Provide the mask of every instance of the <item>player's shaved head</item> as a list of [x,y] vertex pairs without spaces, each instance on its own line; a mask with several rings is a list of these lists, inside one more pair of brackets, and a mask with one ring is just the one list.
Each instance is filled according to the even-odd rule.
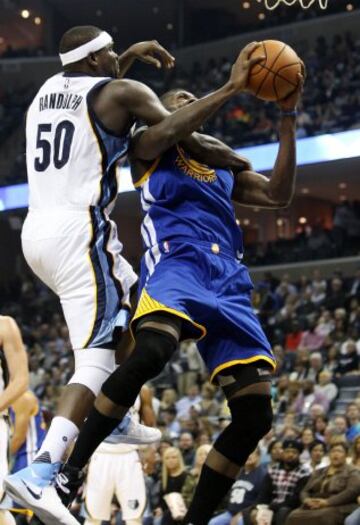
[[191,93],[181,88],[176,88],[171,90],[170,90],[163,94],[160,99],[165,108],[172,112],[189,103],[193,102],[198,99]]
[[92,40],[98,36],[102,31],[101,29],[95,26],[75,26],[64,33],[60,41],[59,48],[59,53],[65,53],[74,49]]

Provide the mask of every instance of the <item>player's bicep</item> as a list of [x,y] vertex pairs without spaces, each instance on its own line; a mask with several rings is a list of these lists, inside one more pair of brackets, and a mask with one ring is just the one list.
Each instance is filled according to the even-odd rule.
[[128,109],[128,110],[133,116],[149,125],[153,125],[162,121],[169,113],[162,104],[157,95],[148,87],[140,82],[127,80],[123,80],[117,82],[116,89],[116,95],[119,103]]

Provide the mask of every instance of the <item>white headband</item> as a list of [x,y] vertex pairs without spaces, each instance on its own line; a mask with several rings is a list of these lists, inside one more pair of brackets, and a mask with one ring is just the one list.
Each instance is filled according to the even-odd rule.
[[82,45],[68,52],[64,53],[58,53],[63,66],[68,64],[77,62],[87,57],[91,53],[96,52],[100,50],[113,42],[112,37],[106,31],[102,31],[97,37]]

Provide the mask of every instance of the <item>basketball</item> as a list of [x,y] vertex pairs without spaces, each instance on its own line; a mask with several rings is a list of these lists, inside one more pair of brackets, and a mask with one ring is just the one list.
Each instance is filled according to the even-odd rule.
[[259,47],[252,53],[251,57],[261,56],[264,55],[265,59],[252,67],[249,76],[248,90],[258,98],[268,101],[276,101],[284,99],[296,89],[298,82],[297,76],[301,69],[301,63],[297,54],[290,46],[283,42],[275,40],[266,40],[261,42]]

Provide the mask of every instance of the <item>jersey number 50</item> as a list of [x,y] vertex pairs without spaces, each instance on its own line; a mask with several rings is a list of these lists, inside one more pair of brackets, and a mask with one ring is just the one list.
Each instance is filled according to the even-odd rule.
[[53,163],[56,169],[61,169],[69,160],[71,146],[74,134],[75,128],[74,124],[68,120],[64,120],[57,125],[54,133],[53,148],[51,142],[44,136],[52,131],[52,124],[39,124],[38,126],[36,144],[36,148],[42,150],[41,157],[35,157],[34,166],[36,171],[44,171],[49,167],[51,160],[51,156],[53,159]]

